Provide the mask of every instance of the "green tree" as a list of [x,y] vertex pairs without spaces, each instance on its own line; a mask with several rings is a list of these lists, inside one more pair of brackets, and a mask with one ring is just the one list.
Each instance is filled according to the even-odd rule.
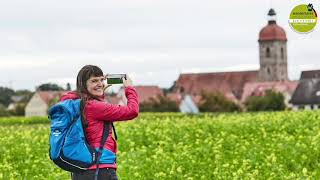
[[285,105],[284,99],[285,99],[282,93],[273,91],[271,90],[267,90],[265,96],[253,96],[249,97],[245,104],[248,111],[277,111],[284,110],[286,106]]
[[11,100],[11,96],[14,95],[14,90],[11,89],[6,87],[0,87],[0,104],[1,104],[6,107],[12,102]]
[[241,109],[240,107],[233,102],[229,100],[220,92],[216,92],[218,91],[214,92],[202,92],[201,95],[202,96],[201,101],[202,102],[199,106],[199,110],[202,112],[231,112],[240,111]]
[[24,103],[21,103],[17,104],[17,105],[15,109],[15,115],[18,116],[24,116],[25,114],[25,110],[26,104]]
[[15,109],[7,111],[6,116],[23,116],[25,115],[25,111],[26,103],[18,103],[17,105],[16,103]]
[[3,116],[10,116],[11,115],[10,112],[7,111],[5,106],[1,104],[0,105],[0,117]]
[[67,83],[66,87],[67,85],[66,89],[67,91],[71,91],[71,85],[72,84],[68,83]]
[[64,89],[58,85],[53,83],[47,83],[43,84],[38,87],[37,86],[37,90],[44,91],[63,91]]

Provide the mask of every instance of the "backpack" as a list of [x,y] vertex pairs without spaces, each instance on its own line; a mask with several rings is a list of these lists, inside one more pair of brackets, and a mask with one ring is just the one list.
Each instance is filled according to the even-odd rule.
[[[104,148],[103,147],[108,136],[109,132],[110,122],[105,120],[102,140],[99,148],[94,148],[89,145],[87,139],[83,124],[81,118],[80,107],[81,99],[75,100],[67,100],[58,103],[51,107],[48,112],[48,117],[51,121],[50,140],[49,138],[50,144],[49,155],[51,160],[58,166],[63,169],[67,171],[74,172],[82,172],[86,170],[91,166],[95,164],[97,165],[97,172],[99,168],[99,164],[112,164],[116,162],[116,157],[114,153]],[[115,130],[113,124],[112,125],[113,129]],[[114,132],[117,140],[116,134],[114,130]]]

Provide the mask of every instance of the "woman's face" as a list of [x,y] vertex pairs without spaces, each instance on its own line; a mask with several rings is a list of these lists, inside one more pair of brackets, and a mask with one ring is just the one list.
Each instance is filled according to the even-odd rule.
[[100,76],[96,77],[95,76],[91,76],[87,81],[86,84],[88,92],[92,95],[98,97],[102,96],[104,93],[104,76]]

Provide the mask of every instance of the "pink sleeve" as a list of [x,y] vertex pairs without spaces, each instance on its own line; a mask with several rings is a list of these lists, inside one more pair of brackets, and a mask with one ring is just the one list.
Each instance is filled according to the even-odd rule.
[[135,88],[129,86],[125,88],[125,94],[127,98],[127,104],[126,106],[116,105],[111,104],[101,101],[96,101],[92,102],[92,104],[86,107],[86,112],[91,114],[92,112],[92,116],[98,120],[114,121],[129,120],[133,119],[138,116],[139,110],[138,96],[136,91]]

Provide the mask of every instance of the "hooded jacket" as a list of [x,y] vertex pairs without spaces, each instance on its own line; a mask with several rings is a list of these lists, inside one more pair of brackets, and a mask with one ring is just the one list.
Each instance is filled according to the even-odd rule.
[[[84,108],[84,112],[88,123],[88,127],[85,130],[88,142],[92,147],[97,148],[100,146],[103,133],[104,121],[108,121],[112,122],[119,121],[131,120],[137,117],[139,112],[139,108],[138,97],[136,90],[131,86],[125,87],[125,94],[127,98],[127,106],[115,105],[111,104],[104,101],[104,97],[100,97],[99,99],[89,99],[86,103]],[[112,128],[111,124],[110,124],[108,137],[104,145],[104,148],[110,151],[116,156],[117,150],[117,143],[112,134]],[[79,95],[75,92],[68,92],[61,97],[60,102],[68,99],[80,99]],[[100,164],[98,168],[117,168],[116,162],[112,164]],[[96,165],[92,165],[89,169],[96,169]]]

